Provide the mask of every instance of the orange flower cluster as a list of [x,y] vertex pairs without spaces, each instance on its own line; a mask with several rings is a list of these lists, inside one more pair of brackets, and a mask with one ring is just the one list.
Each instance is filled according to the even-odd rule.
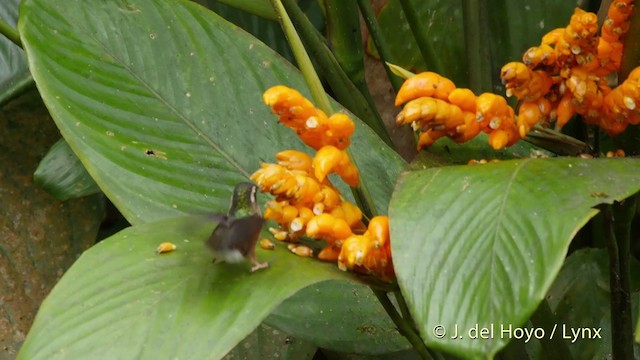
[[[279,122],[295,131],[303,142],[317,151],[313,158],[300,151],[286,150],[276,154],[277,163],[265,163],[250,177],[260,186],[261,191],[271,193],[276,198],[266,204],[265,219],[277,221],[279,229],[269,229],[277,240],[295,242],[301,235],[325,241],[328,245],[318,254],[318,258],[325,261],[338,261],[342,270],[350,269],[388,280],[394,277],[390,251],[387,216],[372,219],[367,230],[362,220],[362,212],[357,206],[344,199],[326,176],[334,173],[353,188],[359,184],[359,172],[345,150],[350,143],[349,137],[354,131],[355,125],[346,114],[335,114],[329,117],[295,90],[284,86],[276,86],[267,90],[263,96],[264,102],[271,107],[273,113],[279,115]],[[305,256],[311,255],[306,251]]]
[[608,16],[598,34],[597,15],[576,8],[568,26],[553,30],[543,37],[540,45],[527,50],[523,56],[523,62],[514,62],[506,64],[501,71],[501,78],[509,96],[513,95],[523,101],[518,112],[518,130],[522,138],[536,123],[556,121],[557,128],[564,126],[575,113],[582,115],[587,123],[598,125],[612,136],[623,132],[628,124],[636,124],[640,122],[635,104],[640,100],[637,81],[638,73],[613,90],[609,87],[607,76],[620,68],[623,46],[621,37],[627,32],[629,25],[629,17],[634,7],[632,0],[613,0],[608,11]]
[[278,121],[284,125],[294,130],[296,133],[305,144],[317,150],[326,145],[331,145],[339,149],[343,150],[349,146],[350,142],[349,138],[355,129],[355,125],[346,114],[337,113],[329,117],[321,110],[314,107],[312,103],[301,95],[299,92],[284,86],[274,86],[266,91],[263,95],[263,99],[266,105],[271,107],[273,113],[279,115]]
[[413,129],[420,132],[418,142],[418,150],[427,147],[443,136],[447,136],[457,142],[464,142],[470,140],[482,131],[489,134],[489,143],[494,149],[498,149],[515,144],[519,139],[517,128],[515,124],[514,112],[503,97],[490,93],[484,93],[477,97],[471,90],[464,88],[457,88],[451,80],[432,72],[423,72],[406,80],[399,91],[395,102],[396,106],[406,103],[403,109],[396,117],[397,125],[411,124]]
[[392,263],[391,252],[389,237],[389,218],[386,216],[375,216],[369,223],[367,231],[362,235],[352,235],[343,242],[341,251],[338,260],[338,265],[341,270],[354,269],[360,272],[370,273],[381,279],[387,280],[395,278],[395,275]]

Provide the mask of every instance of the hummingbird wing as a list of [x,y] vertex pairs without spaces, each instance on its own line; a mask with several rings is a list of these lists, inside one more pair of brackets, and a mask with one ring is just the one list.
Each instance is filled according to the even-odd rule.
[[258,240],[264,220],[260,215],[254,215],[231,219],[227,216],[223,216],[219,223],[206,243],[208,247],[216,253],[226,253],[237,250],[245,257],[253,250]]

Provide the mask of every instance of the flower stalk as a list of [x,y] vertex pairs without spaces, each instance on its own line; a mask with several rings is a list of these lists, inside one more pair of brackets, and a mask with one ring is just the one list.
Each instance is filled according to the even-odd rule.
[[11,26],[6,22],[0,18],[0,34],[4,35],[5,37],[21,48],[22,48],[22,45],[18,31]]

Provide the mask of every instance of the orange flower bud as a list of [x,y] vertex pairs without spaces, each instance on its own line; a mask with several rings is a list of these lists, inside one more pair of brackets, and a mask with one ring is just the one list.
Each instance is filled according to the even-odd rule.
[[327,210],[331,210],[340,204],[340,196],[337,191],[333,188],[326,185],[322,185],[321,191],[317,193],[313,199],[314,203],[323,203],[325,211]]
[[313,251],[312,249],[308,247],[303,245],[298,245],[300,246],[291,246],[289,249],[291,252],[299,256],[304,257],[309,257],[313,256]]
[[325,261],[333,262],[338,260],[341,249],[340,247],[336,246],[336,243],[332,244],[334,245],[329,245],[322,249],[320,253],[318,255],[318,259]]
[[275,244],[268,239],[264,238],[260,240],[260,247],[263,249],[267,250],[271,250],[275,249]]
[[572,96],[570,92],[566,91],[559,103],[557,109],[557,118],[556,125],[560,128],[564,126],[571,118],[575,114],[575,110],[572,103]]
[[285,167],[289,170],[296,170],[303,171],[309,173],[311,168],[312,158],[305,153],[299,151],[293,150],[286,150],[280,152],[276,154],[276,159],[278,160],[278,164]]
[[398,106],[408,101],[422,97],[433,97],[442,100],[447,100],[450,93],[452,91],[456,88],[454,83],[450,80],[434,72],[425,72],[415,75],[404,82],[396,97],[395,105]]
[[348,154],[344,151],[332,146],[323,146],[316,154],[313,160],[314,175],[318,181],[322,182],[328,174],[334,172],[341,176],[342,179],[351,186],[357,186],[359,181],[359,174],[357,168],[351,162]]
[[263,99],[266,105],[271,107],[273,113],[280,116],[278,121],[289,127],[298,128],[303,128],[305,123],[309,118],[327,116],[319,110],[314,107],[312,103],[295,90],[281,85],[277,85],[267,90],[263,95]]
[[431,130],[427,130],[420,133],[418,137],[418,151],[429,146],[435,142],[439,138],[446,136],[446,131]]
[[361,235],[353,235],[344,240],[338,260],[338,265],[341,270],[345,271],[352,268],[357,265],[362,265],[367,254],[372,247],[371,241],[368,237]]
[[450,103],[457,106],[462,110],[466,112],[476,113],[476,97],[474,93],[470,89],[464,88],[456,88],[450,92],[448,99]]
[[389,220],[388,216],[376,216],[370,220],[367,232],[365,234],[374,240],[374,247],[380,248],[389,241]]
[[333,209],[330,214],[336,218],[344,219],[349,226],[349,227],[353,227],[361,221],[362,217],[362,212],[359,207],[347,201],[343,201],[341,204]]
[[517,123],[518,125],[519,133],[521,138],[524,138],[526,135],[535,124],[543,118],[543,114],[538,105],[537,102],[525,102],[520,105]]
[[330,242],[346,238],[352,234],[349,226],[345,220],[336,218],[329,214],[325,213],[314,217],[307,223],[306,230],[306,235],[312,238],[322,238]]

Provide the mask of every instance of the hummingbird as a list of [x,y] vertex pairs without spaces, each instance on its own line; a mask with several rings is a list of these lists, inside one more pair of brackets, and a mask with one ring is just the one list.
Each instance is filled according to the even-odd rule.
[[235,185],[228,214],[218,214],[213,216],[219,222],[210,237],[205,243],[214,255],[214,262],[218,260],[230,263],[238,263],[249,259],[252,264],[251,272],[266,268],[270,265],[266,262],[262,263],[258,262],[256,258],[255,248],[264,222],[256,197],[258,188],[254,183],[244,182]]

